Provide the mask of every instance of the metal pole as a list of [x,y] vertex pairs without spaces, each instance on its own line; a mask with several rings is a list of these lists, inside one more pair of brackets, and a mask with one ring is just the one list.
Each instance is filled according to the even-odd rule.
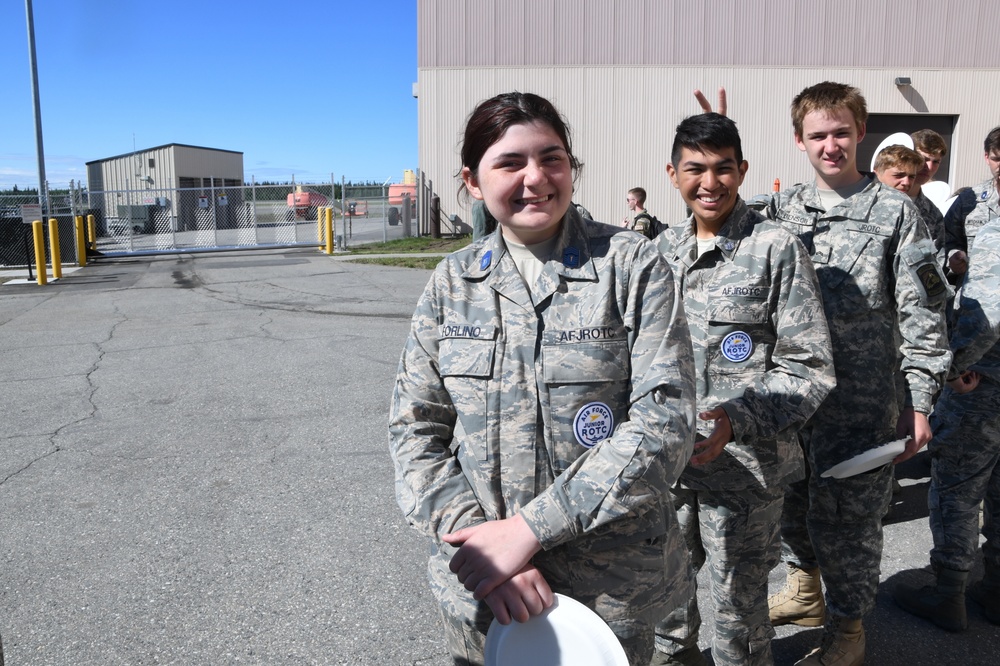
[[33,239],[34,243],[35,261],[37,269],[37,284],[41,286],[47,284],[47,271],[45,257],[44,238],[43,225],[41,220],[33,220],[32,225]]
[[417,236],[423,235],[423,223],[426,217],[425,208],[426,197],[425,190],[425,175],[422,169],[418,169],[417,208]]
[[348,232],[346,210],[346,179],[344,175],[342,175],[341,186],[342,186],[341,195],[341,207],[344,224],[344,238],[343,240],[345,250],[347,246]]
[[45,190],[46,182],[43,141],[38,81],[36,51],[34,34],[32,0],[25,0],[31,76],[34,114],[39,185],[38,191],[39,203],[42,207],[42,214],[44,218],[48,213],[47,198]]
[[255,176],[251,175],[251,182],[252,206],[253,225],[254,225],[255,242],[260,245],[259,228],[256,207],[256,191]]
[[335,192],[335,176],[333,172],[330,172],[330,182],[331,186],[330,195],[328,201],[330,205],[332,220],[332,229],[334,241],[334,249],[337,250],[336,241],[336,224],[335,205],[336,201]]
[[30,281],[34,280],[32,273],[32,257],[31,250],[28,239],[28,236],[32,234],[32,228],[30,224],[24,224],[25,232],[24,237],[25,253],[28,271],[28,280]]

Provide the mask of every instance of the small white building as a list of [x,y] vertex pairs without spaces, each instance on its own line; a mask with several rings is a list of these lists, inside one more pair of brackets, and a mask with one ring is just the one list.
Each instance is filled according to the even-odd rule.
[[136,231],[173,230],[193,229],[199,226],[197,206],[185,200],[197,198],[212,202],[223,201],[235,205],[241,200],[244,173],[242,152],[173,143],[97,160],[86,163],[91,208],[101,209],[108,225],[120,224],[130,226]]

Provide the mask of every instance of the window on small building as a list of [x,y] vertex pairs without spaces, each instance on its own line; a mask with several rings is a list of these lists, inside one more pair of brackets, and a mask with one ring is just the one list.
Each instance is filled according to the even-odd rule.
[[148,161],[148,168],[153,169],[151,168],[155,168],[155,159],[153,158],[149,158]]

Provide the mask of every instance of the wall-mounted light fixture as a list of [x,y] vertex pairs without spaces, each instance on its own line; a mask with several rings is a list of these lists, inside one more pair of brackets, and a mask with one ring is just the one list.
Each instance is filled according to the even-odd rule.
[[911,77],[894,77],[894,84],[897,86],[910,86],[912,82]]

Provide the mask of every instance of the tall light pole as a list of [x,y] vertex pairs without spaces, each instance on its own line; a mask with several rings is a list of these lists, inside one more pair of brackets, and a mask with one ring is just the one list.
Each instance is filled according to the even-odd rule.
[[34,33],[32,4],[31,0],[25,0],[27,23],[28,38],[34,113],[39,184],[38,197],[42,210],[43,218],[49,213],[48,206],[48,197],[45,170],[40,106]]

